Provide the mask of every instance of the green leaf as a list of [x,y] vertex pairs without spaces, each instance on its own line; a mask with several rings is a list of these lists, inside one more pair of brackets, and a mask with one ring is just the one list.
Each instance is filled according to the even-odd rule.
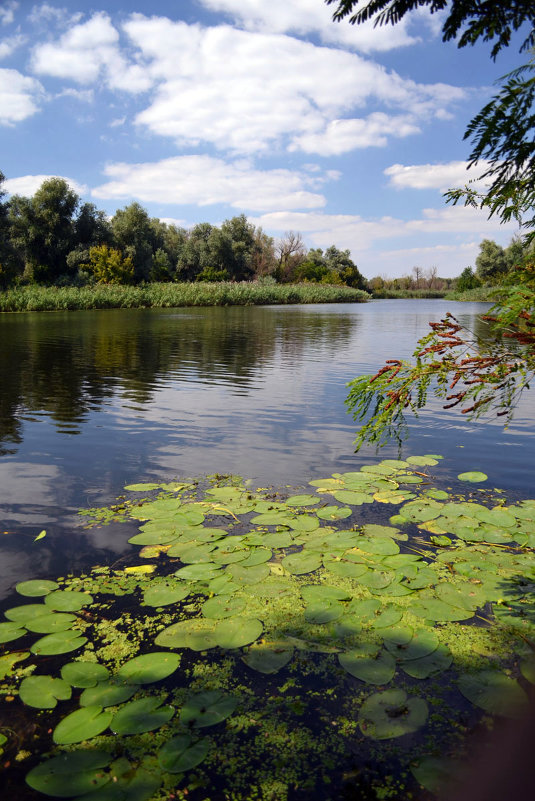
[[269,566],[266,564],[262,564],[250,567],[243,567],[240,563],[230,565],[225,569],[235,581],[248,585],[256,584],[267,579],[271,572]]
[[515,680],[502,673],[490,670],[485,670],[472,674],[464,674],[459,677],[458,685],[462,694],[475,705],[494,715],[510,717],[520,717],[526,708],[527,702],[527,696]]
[[449,668],[452,662],[452,655],[448,648],[443,645],[439,645],[437,649],[426,656],[408,661],[402,661],[400,665],[404,672],[416,679],[425,679],[438,674]]
[[80,632],[75,630],[69,630],[46,635],[35,642],[30,649],[32,653],[39,655],[54,655],[68,653],[81,647],[87,642],[87,638],[80,636]]
[[20,623],[13,621],[0,623],[0,643],[9,642],[19,638],[27,634],[27,630],[22,628]]
[[138,734],[159,728],[170,720],[174,714],[174,708],[169,705],[163,705],[162,699],[153,696],[149,696],[128,703],[115,714],[111,723],[111,728],[114,733],[122,735]]
[[118,678],[125,681],[130,684],[143,685],[159,681],[167,677],[176,671],[180,663],[180,656],[166,652],[152,652],[135,657],[124,664],[120,667],[117,673]]
[[393,689],[372,695],[364,701],[359,714],[359,727],[364,735],[376,740],[390,739],[416,731],[424,725],[428,716],[428,710],[427,703],[422,699],[414,697],[408,698],[406,693],[402,690]]
[[238,699],[234,697],[216,690],[203,692],[190,697],[183,706],[180,715],[180,722],[188,726],[192,726],[195,728],[202,728],[218,724],[230,716],[235,710],[238,704]]
[[104,786],[110,779],[110,774],[103,770],[111,762],[111,753],[94,750],[83,751],[79,750],[61,754],[38,765],[29,772],[26,777],[26,783],[33,789],[44,794],[55,797],[66,798],[85,794]]
[[44,596],[54,590],[58,589],[59,585],[55,582],[41,579],[33,580],[19,582],[16,586],[16,590],[19,594],[30,597],[35,597]]
[[301,594],[306,603],[310,603],[319,602],[323,600],[340,600],[342,601],[351,599],[352,595],[349,591],[337,587],[333,587],[325,584],[309,584],[300,586]]
[[225,619],[215,625],[214,636],[216,644],[223,649],[233,649],[242,647],[255,641],[262,633],[263,629],[263,625],[260,620],[253,618],[231,618]]
[[204,603],[201,608],[202,613],[206,618],[219,619],[231,617],[243,611],[246,605],[245,599],[241,598],[232,598],[224,595],[211,598]]
[[425,657],[432,653],[438,648],[439,642],[437,635],[432,629],[422,629],[413,633],[412,639],[408,642],[399,643],[399,637],[397,642],[386,634],[384,640],[386,648],[395,656],[398,661],[408,661]]
[[216,646],[213,621],[202,618],[194,618],[181,621],[168,627],[159,633],[155,640],[155,645],[171,648],[189,648],[195,651],[202,651],[212,648]]
[[242,656],[242,660],[246,665],[252,669],[265,674],[274,674],[284,667],[292,659],[294,651],[293,648],[287,649],[283,649],[273,644],[267,643],[255,643],[249,647],[246,653]]
[[104,707],[114,706],[122,703],[130,699],[139,688],[135,686],[129,686],[123,681],[119,681],[114,677],[102,681],[91,687],[84,689],[80,697],[80,706],[85,707],[91,707],[95,706]]
[[352,515],[352,511],[349,507],[331,506],[326,506],[316,511],[316,513],[319,518],[323,520],[337,520],[344,519]]
[[56,744],[63,745],[71,744],[82,742],[98,735],[108,728],[113,716],[112,712],[107,711],[103,711],[101,706],[88,706],[81,709],[78,709],[61,720],[54,730],[53,735],[53,739]]
[[174,575],[183,580],[192,581],[205,581],[216,577],[222,569],[220,565],[209,563],[196,564],[188,565],[176,571]]
[[313,572],[319,569],[322,564],[321,556],[317,554],[304,551],[301,551],[284,557],[281,563],[285,570],[294,575],[301,575]]
[[73,687],[82,688],[94,687],[98,682],[106,680],[109,676],[109,672],[107,668],[101,664],[85,661],[76,661],[65,664],[61,669],[61,675],[64,680]]
[[19,606],[13,607],[5,611],[5,617],[12,621],[16,622],[23,626],[27,620],[34,620],[38,615],[50,614],[50,608],[42,604],[26,604]]
[[143,592],[143,604],[148,606],[159,607],[175,604],[183,600],[190,594],[191,589],[183,582],[170,579],[166,581],[155,583]]
[[78,611],[87,605],[93,603],[93,598],[89,593],[74,591],[63,591],[57,590],[46,595],[44,602],[51,609],[64,612]]
[[43,709],[48,708],[54,708],[57,704],[57,700],[68,700],[71,696],[71,688],[66,682],[59,678],[54,678],[48,675],[34,675],[24,678],[20,685],[19,692],[22,702],[30,706]]
[[305,612],[305,620],[314,625],[329,623],[340,618],[344,611],[343,605],[336,600],[325,598],[320,600],[319,599],[308,603]]
[[465,472],[458,475],[457,478],[462,481],[472,483],[477,483],[487,481],[488,477],[485,473],[478,471],[468,471],[470,472]]
[[382,685],[386,684],[393,678],[396,668],[395,660],[389,653],[382,651],[375,657],[363,656],[359,650],[349,650],[344,653],[340,653],[338,657],[340,665],[349,673],[363,682],[370,684]]
[[158,761],[161,768],[168,773],[182,773],[191,770],[199,765],[205,759],[209,752],[210,748],[210,741],[207,739],[202,739],[192,744],[190,735],[178,735],[165,743],[160,749],[158,753]]
[[50,613],[39,615],[32,619],[25,621],[25,627],[30,631],[37,633],[51,633],[65,631],[71,628],[73,623],[77,620],[76,616],[64,613]]
[[301,495],[295,495],[288,498],[284,503],[288,506],[308,506],[318,504],[319,500],[317,496],[306,494]]

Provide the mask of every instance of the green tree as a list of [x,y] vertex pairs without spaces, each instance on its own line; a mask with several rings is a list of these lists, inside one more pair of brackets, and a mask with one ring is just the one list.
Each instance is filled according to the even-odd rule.
[[0,170],[0,289],[5,289],[12,283],[18,271],[18,265],[14,250],[11,243],[10,234],[9,211],[9,204],[4,201],[6,194],[3,185],[5,177]]
[[226,240],[224,246],[224,253],[227,258],[226,263],[220,265],[220,269],[226,269],[232,279],[240,281],[250,279],[254,273],[254,255],[256,246],[254,225],[248,222],[246,215],[242,214],[224,221],[221,227],[221,235]]
[[210,250],[209,241],[214,227],[208,223],[199,223],[192,228],[185,242],[177,262],[177,276],[178,280],[193,281],[206,268],[210,267]]
[[479,244],[480,252],[476,258],[476,274],[483,284],[495,284],[501,281],[508,270],[508,262],[504,248],[500,246],[491,240],[485,239]]
[[472,267],[468,266],[461,273],[456,284],[456,290],[460,292],[464,292],[481,286],[481,283],[477,276],[473,273]]
[[336,272],[339,276],[342,283],[355,288],[362,289],[366,289],[366,283],[355,264],[351,259],[349,250],[340,250],[334,245],[332,245],[325,250],[325,261],[329,270]]
[[114,284],[127,284],[131,283],[134,277],[134,267],[132,259],[129,255],[125,259],[122,253],[118,250],[104,244],[89,248],[90,262],[83,265],[83,268],[93,276],[97,283]]
[[147,212],[139,203],[134,202],[123,209],[117,210],[111,221],[114,243],[125,255],[131,257],[134,267],[134,279],[136,283],[150,280],[152,265],[153,252],[157,249],[155,231]]

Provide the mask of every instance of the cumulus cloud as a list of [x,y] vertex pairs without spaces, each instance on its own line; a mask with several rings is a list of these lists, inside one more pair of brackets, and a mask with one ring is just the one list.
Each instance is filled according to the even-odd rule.
[[328,7],[317,0],[294,0],[290,3],[286,0],[272,0],[268,3],[263,0],[200,0],[202,5],[213,11],[225,13],[248,30],[275,33],[293,33],[299,35],[318,34],[323,42],[340,44],[367,53],[374,51],[386,51],[416,43],[419,39],[409,34],[408,29],[409,23],[405,18],[396,25],[374,27],[373,22],[355,26],[350,25],[347,20],[337,23],[332,20],[335,7]]
[[380,112],[375,112],[363,119],[336,119],[329,122],[321,133],[311,133],[295,137],[289,151],[301,150],[308,153],[320,153],[324,156],[337,155],[359,148],[376,147],[382,147],[387,145],[389,137],[401,138],[420,132],[420,128],[415,121],[401,115],[393,116]]
[[38,5],[33,6],[31,12],[28,16],[28,20],[32,23],[40,26],[51,23],[56,26],[65,28],[76,23],[82,18],[83,14],[79,12],[72,14],[67,8],[54,6],[45,2]]
[[150,87],[152,82],[141,64],[131,63],[121,54],[119,43],[119,33],[112,24],[109,16],[103,12],[97,12],[87,21],[73,26],[57,40],[40,45],[34,48],[32,56],[32,66],[35,73],[61,78],[69,79],[81,84],[87,84],[95,82],[102,76],[108,87],[134,93],[145,91]]
[[16,9],[17,9],[19,4],[13,0],[11,0],[3,4],[0,8],[0,23],[3,25],[8,25],[13,23]]
[[[417,131],[422,120],[428,119],[465,97],[463,89],[443,84],[419,84],[356,54],[332,48],[322,47],[287,36],[239,30],[225,25],[209,28],[136,14],[122,27],[141,53],[146,69],[157,85],[150,105],[137,116],[137,122],[157,134],[175,139],[179,145],[196,145],[206,141],[218,148],[250,153],[280,147],[325,155],[342,152],[371,141],[371,128],[380,126],[382,139],[396,135],[395,125],[388,131],[388,119],[401,109],[403,113],[402,135]],[[364,109],[362,118],[354,111]]]
[[489,167],[488,161],[482,160],[468,171],[468,161],[454,161],[446,163],[414,165],[395,164],[384,170],[384,174],[390,178],[389,185],[399,189],[411,188],[416,189],[438,189],[445,192],[448,188],[463,186],[468,183],[478,184],[477,178]]
[[116,199],[135,198],[144,202],[207,205],[225,203],[235,208],[257,211],[276,209],[315,208],[321,207],[326,203],[323,195],[309,191],[310,184],[317,185],[318,178],[285,169],[256,170],[245,161],[228,162],[208,156],[183,156],[166,159],[155,163],[131,164],[120,163],[109,165],[104,172],[111,180],[92,190],[92,196],[101,199]]
[[0,41],[0,59],[6,58],[12,54],[15,50],[25,43],[26,40],[24,36],[20,34],[19,34],[6,38]]
[[66,181],[72,190],[81,195],[87,193],[87,186],[81,184],[70,178],[62,176],[44,175],[27,175],[5,180],[3,188],[11,195],[22,195],[28,197],[32,197],[40,187],[43,182],[51,178],[61,178]]
[[44,95],[44,90],[40,82],[31,77],[25,76],[13,69],[0,69],[0,125],[11,126],[35,114],[39,109],[39,102]]

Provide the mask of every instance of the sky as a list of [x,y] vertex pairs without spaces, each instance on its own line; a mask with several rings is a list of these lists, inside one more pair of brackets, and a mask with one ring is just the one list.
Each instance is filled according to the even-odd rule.
[[466,170],[471,145],[462,138],[468,123],[495,91],[497,79],[526,60],[519,52],[521,34],[493,63],[488,45],[461,48],[441,42],[442,15],[420,10],[395,26],[373,27],[332,21],[333,8],[318,0],[101,0],[61,4],[0,0],[0,167],[8,194],[32,195],[47,176],[63,176],[80,196],[110,214],[136,200],[153,216],[188,228],[201,221],[216,224],[240,213],[277,240],[288,231],[299,231],[308,247],[348,249],[364,277],[409,275],[415,265],[451,278],[475,263],[481,240],[488,237],[505,246],[518,229],[515,224],[502,225],[482,211],[446,204],[442,192],[480,177],[484,164]]

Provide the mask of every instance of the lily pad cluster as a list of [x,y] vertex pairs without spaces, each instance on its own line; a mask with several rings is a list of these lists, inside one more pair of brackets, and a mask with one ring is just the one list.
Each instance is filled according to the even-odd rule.
[[[51,581],[20,582],[16,590],[30,601],[8,609],[0,629],[2,643],[22,639],[25,650],[2,655],[7,675],[30,657],[36,668],[18,683],[19,702],[55,717],[51,726],[55,755],[31,769],[26,780],[33,789],[57,797],[132,799],[165,797],[166,789],[211,765],[218,747],[199,730],[214,727],[216,742],[258,723],[273,702],[274,685],[299,686],[310,675],[328,678],[328,695],[336,698],[346,725],[379,760],[383,741],[400,742],[399,771],[411,769],[416,781],[435,792],[442,763],[425,756],[437,736],[437,687],[443,687],[448,706],[442,734],[456,714],[460,728],[484,715],[518,716],[525,706],[527,683],[535,683],[535,658],[530,644],[535,640],[535,499],[507,505],[489,492],[467,497],[460,496],[464,482],[477,483],[483,474],[461,473],[457,493],[432,487],[431,471],[439,466],[440,456],[430,454],[390,460],[309,482],[312,490],[284,498],[235,486],[212,486],[200,494],[193,484],[130,484],[131,492],[157,495],[125,506],[139,529],[129,540],[145,562],[128,568],[129,591],[136,600],[142,638],[138,654],[112,666],[99,661],[95,647],[99,617],[106,608],[104,583],[95,578],[76,589]],[[218,663],[241,678],[223,689],[211,673]],[[151,731],[158,736],[142,755],[128,742]],[[307,708],[307,695],[294,699],[294,709]]]

